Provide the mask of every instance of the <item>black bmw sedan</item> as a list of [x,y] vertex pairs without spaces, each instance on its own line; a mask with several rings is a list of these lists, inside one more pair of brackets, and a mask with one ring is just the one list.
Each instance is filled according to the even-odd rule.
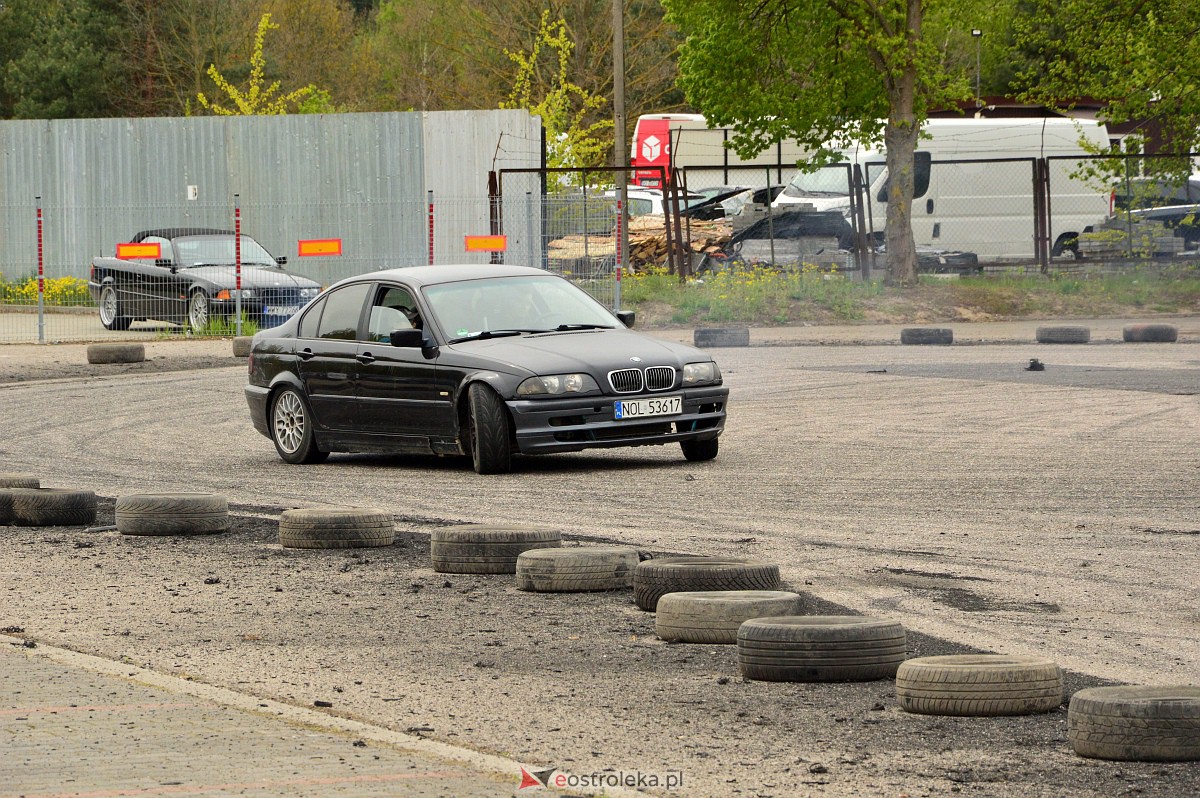
[[281,458],[290,463],[317,463],[331,452],[429,453],[470,456],[479,474],[511,471],[512,456],[577,451],[589,448],[679,444],[687,461],[709,460],[717,456],[728,396],[718,366],[705,351],[633,332],[633,313],[613,314],[570,281],[538,269],[509,265],[416,266],[366,274],[340,281],[283,324],[253,336],[246,394],[255,429],[272,439]]

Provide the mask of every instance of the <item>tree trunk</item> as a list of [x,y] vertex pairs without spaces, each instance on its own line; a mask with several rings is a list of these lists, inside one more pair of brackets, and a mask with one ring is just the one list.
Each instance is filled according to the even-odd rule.
[[917,258],[912,229],[912,202],[914,186],[914,156],[920,130],[915,118],[915,102],[918,77],[917,50],[921,35],[922,17],[922,0],[907,0],[906,16],[907,58],[902,67],[893,73],[894,77],[885,77],[890,111],[884,133],[889,184],[888,202],[885,227],[885,239],[887,254],[887,283],[900,286],[915,285],[917,281]]
[[886,159],[888,174],[888,199],[885,228],[887,273],[886,282],[891,285],[912,285],[916,283],[917,256],[912,229],[912,199],[914,187],[914,154],[918,139],[919,129],[911,119],[905,124],[897,124],[890,118],[885,131]]

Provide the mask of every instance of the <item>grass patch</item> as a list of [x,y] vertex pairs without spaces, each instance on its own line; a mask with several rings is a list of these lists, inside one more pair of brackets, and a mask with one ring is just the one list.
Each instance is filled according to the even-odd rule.
[[904,289],[886,287],[880,282],[856,282],[843,275],[810,270],[783,272],[761,269],[738,272],[721,272],[685,282],[664,273],[637,273],[623,281],[622,306],[634,309],[646,324],[690,326],[720,323],[737,323],[764,326],[815,323],[876,322],[917,323],[1028,318],[1079,318],[1154,314],[1183,314],[1200,312],[1200,267],[1191,264],[1160,268],[1150,268],[1119,274],[1078,274],[1049,276],[1017,273],[944,279],[923,278],[917,286]]
[[[239,334],[236,327],[236,322],[233,317],[217,316],[212,316],[203,330],[199,332],[193,331],[187,323],[158,331],[157,339],[168,340],[193,336],[223,338],[235,337]],[[243,314],[241,336],[252,336],[258,332],[260,328],[258,324]]]

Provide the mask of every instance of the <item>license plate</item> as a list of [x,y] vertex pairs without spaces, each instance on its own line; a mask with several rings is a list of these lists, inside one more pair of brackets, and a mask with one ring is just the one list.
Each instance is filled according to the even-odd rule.
[[614,402],[614,415],[617,420],[626,420],[657,416],[672,415],[681,413],[681,396],[669,396],[635,400],[619,400]]
[[270,316],[291,316],[296,314],[299,310],[299,306],[272,306],[264,307],[263,314]]

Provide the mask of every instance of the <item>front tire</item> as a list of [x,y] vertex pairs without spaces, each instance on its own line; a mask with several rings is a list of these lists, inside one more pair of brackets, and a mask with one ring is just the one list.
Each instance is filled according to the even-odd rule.
[[130,317],[122,315],[119,297],[114,285],[108,284],[102,288],[99,300],[99,315],[103,326],[108,330],[119,331],[128,329],[132,321]]
[[481,383],[475,383],[468,388],[468,441],[475,471],[480,474],[508,473],[511,469],[510,424],[506,409],[500,397],[488,386]]
[[210,308],[207,294],[202,290],[198,289],[191,294],[188,306],[188,321],[191,329],[196,332],[204,332],[208,326],[210,315]]
[[682,451],[686,460],[693,462],[713,460],[717,456],[719,449],[719,438],[713,438],[708,440],[692,440],[680,442]]
[[270,426],[271,436],[280,457],[286,462],[294,464],[312,464],[322,462],[328,457],[328,453],[319,449],[315,443],[312,417],[306,402],[296,389],[289,387],[281,390],[272,401],[270,415]]

